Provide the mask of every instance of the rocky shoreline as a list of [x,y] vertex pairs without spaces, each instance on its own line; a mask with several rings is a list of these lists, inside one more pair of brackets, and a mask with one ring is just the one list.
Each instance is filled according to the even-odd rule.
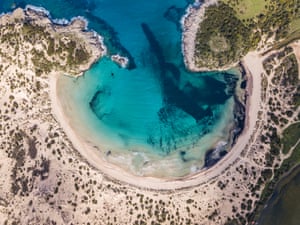
[[[182,34],[182,49],[184,60],[185,65],[188,70],[197,72],[202,71],[206,71],[211,70],[208,68],[198,68],[195,64],[194,56],[195,50],[195,41],[197,32],[199,28],[199,25],[204,18],[206,8],[211,5],[217,4],[217,0],[206,0],[204,1],[196,0],[195,3],[189,6],[186,11],[186,15],[183,17],[181,21],[183,33]],[[221,67],[220,69],[216,69],[219,70],[223,70]]]
[[[60,61],[59,64],[65,67],[63,70],[68,71],[67,75],[76,76],[82,75],[85,71],[89,69],[98,59],[104,56],[107,52],[106,47],[103,42],[103,38],[94,31],[87,30],[87,21],[81,17],[75,17],[70,21],[64,20],[60,24],[58,21],[54,22],[51,17],[49,12],[43,8],[31,6],[27,6],[24,10],[20,9],[16,9],[12,14],[12,21],[14,17],[18,17],[27,24],[45,29],[44,33],[49,33],[51,39],[54,40],[55,34],[53,33],[59,33],[61,36],[59,42],[68,48],[71,47],[67,51],[75,50],[73,57],[83,57],[79,65],[75,65],[75,62],[68,65],[64,62]],[[60,48],[55,42],[53,52],[52,55]],[[73,37],[78,43],[75,44],[75,46],[67,45],[71,43]],[[81,51],[81,55],[76,55],[76,49]],[[80,50],[87,51],[87,56],[83,55],[85,53]],[[47,53],[50,53],[49,51],[50,45],[47,46],[48,50]],[[53,59],[58,62],[58,59]],[[54,49],[57,47],[58,49]],[[49,57],[50,60],[50,54]]]

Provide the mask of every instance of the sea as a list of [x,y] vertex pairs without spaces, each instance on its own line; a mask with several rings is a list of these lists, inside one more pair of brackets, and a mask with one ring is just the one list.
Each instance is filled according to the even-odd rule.
[[[59,23],[80,16],[88,20],[88,28],[94,30],[104,38],[104,42],[107,48],[107,55],[96,62],[83,76],[76,78],[62,75],[57,84],[58,89],[57,93],[64,112],[71,126],[78,136],[93,148],[103,160],[116,165],[131,173],[141,176],[174,177],[181,177],[198,172],[204,168],[206,152],[212,149],[230,147],[228,141],[234,128],[234,106],[235,82],[239,79],[239,75],[233,71],[196,73],[187,70],[184,63],[182,49],[182,18],[186,13],[187,7],[194,3],[190,0],[77,0],[2,0],[0,6],[0,12],[9,12],[18,7],[24,8],[28,5],[33,5],[48,10],[53,21]],[[129,58],[128,68],[123,68],[111,60],[111,56],[117,54]]]

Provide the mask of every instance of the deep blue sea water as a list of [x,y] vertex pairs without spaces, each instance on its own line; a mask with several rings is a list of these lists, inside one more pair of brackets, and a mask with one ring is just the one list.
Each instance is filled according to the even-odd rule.
[[[0,5],[0,11],[5,12],[10,11],[12,7],[24,7],[29,4],[43,7],[50,11],[52,18],[64,18],[69,19],[75,16],[83,16],[89,21],[89,28],[93,29],[103,36],[108,49],[108,56],[98,61],[84,76],[77,79],[62,77],[58,84],[59,95],[66,115],[74,129],[94,146],[105,159],[139,174],[167,176],[181,176],[200,169],[203,165],[204,156],[206,151],[216,146],[218,142],[227,140],[233,119],[233,92],[229,91],[224,77],[235,76],[228,73],[192,73],[185,70],[181,49],[181,29],[180,20],[191,1],[183,0],[126,0],[35,0],[13,1],[9,0]],[[109,59],[109,55],[117,53],[130,58],[130,65],[128,69],[121,68]],[[159,162],[166,164],[160,168]],[[152,171],[156,168],[161,171]]]

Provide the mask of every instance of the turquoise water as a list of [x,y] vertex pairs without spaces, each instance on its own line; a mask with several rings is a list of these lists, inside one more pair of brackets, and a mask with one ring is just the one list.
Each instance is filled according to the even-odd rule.
[[[95,30],[103,36],[108,49],[108,56],[98,62],[80,78],[74,79],[67,77],[62,77],[58,83],[58,93],[65,113],[71,125],[78,134],[95,148],[104,159],[139,175],[176,176],[181,176],[198,171],[202,167],[206,151],[214,147],[221,141],[227,141],[233,121],[233,102],[234,85],[230,87],[225,81],[225,77],[235,77],[229,73],[191,73],[186,70],[183,61],[181,50],[181,35],[180,20],[187,6],[190,1],[180,0],[149,1],[133,0],[105,0],[85,1],[56,0],[46,1],[31,0],[24,1],[6,1],[6,5],[1,5],[0,11],[9,11],[11,6],[19,6],[23,7],[27,4],[31,4],[44,7],[50,11],[52,18],[64,18],[69,19],[75,16],[84,16],[89,22],[89,27]],[[110,60],[110,55],[118,53],[130,59],[129,69],[123,69]]]

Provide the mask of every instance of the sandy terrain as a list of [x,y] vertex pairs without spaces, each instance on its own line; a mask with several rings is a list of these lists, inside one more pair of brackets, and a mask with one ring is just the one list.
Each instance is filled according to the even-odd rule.
[[[291,46],[293,47],[294,51],[295,54],[298,62],[298,70],[300,71],[300,42],[299,40],[293,43],[292,44]],[[299,74],[299,80],[300,78],[300,73]]]

